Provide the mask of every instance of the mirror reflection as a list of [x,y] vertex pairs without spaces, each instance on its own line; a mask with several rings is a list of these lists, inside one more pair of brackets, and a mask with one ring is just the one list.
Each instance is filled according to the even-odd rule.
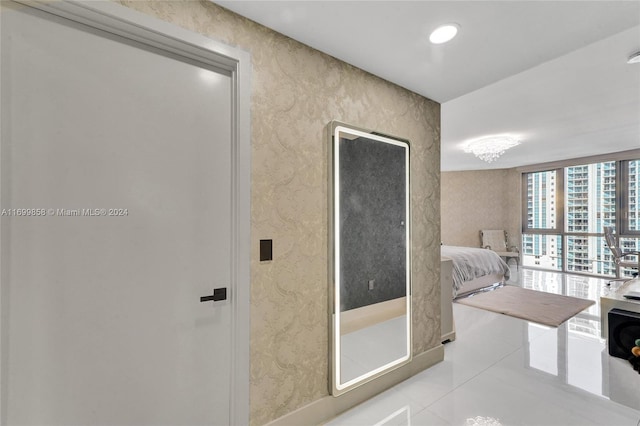
[[338,394],[410,360],[409,207],[409,146],[407,142],[334,123],[332,135],[333,151],[333,177],[334,303],[333,370],[334,394]]

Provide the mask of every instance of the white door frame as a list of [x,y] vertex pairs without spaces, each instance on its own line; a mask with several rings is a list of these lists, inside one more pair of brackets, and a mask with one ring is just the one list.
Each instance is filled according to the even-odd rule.
[[[230,302],[233,308],[232,327],[230,413],[231,424],[244,425],[249,424],[249,360],[250,276],[250,56],[248,52],[235,48],[111,2],[77,1],[45,2],[26,0],[15,1],[50,13],[185,57],[205,63],[231,73],[232,87],[232,160],[231,168],[232,198],[231,202],[232,214],[232,261],[230,291]],[[5,258],[0,255],[0,367],[0,423],[6,423],[7,384],[5,379],[8,350],[8,298],[2,296],[7,294],[8,288]],[[6,221],[1,219],[0,232],[1,253],[6,253],[7,241],[2,235],[7,235]],[[4,146],[9,123],[0,122],[0,146]],[[7,185],[0,177],[0,205]],[[0,91],[0,109],[7,108],[7,102]]]

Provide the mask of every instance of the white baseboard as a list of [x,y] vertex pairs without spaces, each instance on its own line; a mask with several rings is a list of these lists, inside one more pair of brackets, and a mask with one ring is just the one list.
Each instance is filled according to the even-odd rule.
[[441,339],[443,343],[449,341],[454,341],[456,337],[456,335],[455,331],[452,331],[448,333],[442,335]]
[[267,426],[284,426],[319,425],[324,423],[344,412],[407,379],[432,366],[444,359],[444,346],[441,344],[414,357],[411,362],[387,373],[374,380],[337,397],[326,396],[279,418],[267,424]]

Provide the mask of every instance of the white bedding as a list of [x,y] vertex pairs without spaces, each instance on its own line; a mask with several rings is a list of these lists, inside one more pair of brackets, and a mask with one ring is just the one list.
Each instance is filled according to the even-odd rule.
[[510,275],[510,270],[507,264],[492,250],[479,248],[448,246],[443,245],[441,248],[441,256],[451,258],[453,265],[453,287],[454,297],[459,294],[465,292],[464,283],[487,275],[496,274],[503,275],[506,281]]

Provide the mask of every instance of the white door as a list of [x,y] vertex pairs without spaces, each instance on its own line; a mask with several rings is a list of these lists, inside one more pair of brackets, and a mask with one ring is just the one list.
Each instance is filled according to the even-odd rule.
[[[231,79],[228,74],[125,39],[23,7],[2,6],[2,93],[3,135],[1,173],[2,184],[3,374],[3,419],[9,424],[97,425],[228,424],[230,399],[231,291],[231,157]],[[227,300],[201,302],[200,297],[213,294],[214,288],[227,288]]]

